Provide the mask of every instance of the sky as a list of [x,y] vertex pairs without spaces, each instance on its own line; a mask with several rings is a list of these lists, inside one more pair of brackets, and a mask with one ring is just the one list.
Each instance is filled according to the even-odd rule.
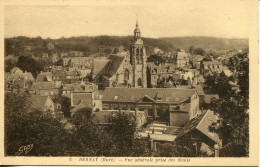
[[252,24],[250,6],[246,1],[241,0],[234,3],[232,0],[228,1],[222,1],[214,0],[208,1],[204,0],[182,1],[133,1],[136,3],[112,3],[108,3],[98,4],[92,3],[85,5],[70,5],[66,4],[44,5],[6,5],[4,9],[4,37],[25,36],[34,37],[39,36],[46,38],[55,38],[77,36],[88,36],[109,35],[122,36],[133,35],[133,31],[137,20],[138,20],[142,36],[155,38],[162,37],[202,36],[224,37],[231,38],[247,38],[249,30],[250,24]]

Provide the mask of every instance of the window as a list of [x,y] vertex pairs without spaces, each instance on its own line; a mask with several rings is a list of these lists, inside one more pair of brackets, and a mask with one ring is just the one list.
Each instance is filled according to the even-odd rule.
[[118,96],[114,96],[114,100],[118,100]]
[[45,95],[48,95],[48,92],[45,92]]
[[53,91],[51,91],[51,95],[53,95]]
[[129,80],[129,70],[127,68],[124,72],[124,80],[127,81]]
[[142,81],[140,77],[138,80],[138,86],[142,86]]

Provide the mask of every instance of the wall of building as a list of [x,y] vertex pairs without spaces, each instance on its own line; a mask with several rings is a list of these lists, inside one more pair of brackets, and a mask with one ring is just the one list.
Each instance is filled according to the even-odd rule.
[[180,127],[185,126],[185,123],[186,125],[189,121],[189,113],[187,112],[183,112],[179,111],[181,112],[172,111],[171,113],[170,111],[170,126],[176,126]]

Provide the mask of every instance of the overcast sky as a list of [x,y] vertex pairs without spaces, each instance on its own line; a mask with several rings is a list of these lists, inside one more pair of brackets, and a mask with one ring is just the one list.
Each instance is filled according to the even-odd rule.
[[11,5],[5,6],[5,11],[4,25],[5,37],[22,36],[36,37],[37,36],[55,38],[75,36],[120,35],[133,35],[136,19],[138,18],[142,36],[148,37],[205,36],[223,37],[234,38],[247,38],[250,25],[250,11],[249,4],[244,1],[236,1],[236,4],[231,1],[221,2],[212,0],[199,1],[195,0],[191,1],[172,1],[174,0],[163,3],[156,1],[156,3],[130,3],[127,5],[116,3],[115,4],[109,3],[105,5],[97,5],[91,4],[87,6],[67,5],[37,5]]

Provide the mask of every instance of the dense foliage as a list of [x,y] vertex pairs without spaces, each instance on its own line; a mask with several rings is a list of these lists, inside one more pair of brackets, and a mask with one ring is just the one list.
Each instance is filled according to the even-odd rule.
[[238,54],[230,58],[229,63],[229,68],[234,74],[235,81],[239,87],[238,91],[233,90],[229,82],[229,81],[233,81],[222,73],[220,74],[216,74],[212,76],[208,76],[206,83],[210,88],[212,92],[218,93],[220,97],[219,100],[215,99],[211,101],[209,108],[220,115],[221,121],[219,124],[218,128],[213,128],[212,130],[217,132],[223,140],[223,144],[231,143],[239,145],[240,150],[235,150],[239,156],[249,156],[249,64],[248,53],[243,54]]

